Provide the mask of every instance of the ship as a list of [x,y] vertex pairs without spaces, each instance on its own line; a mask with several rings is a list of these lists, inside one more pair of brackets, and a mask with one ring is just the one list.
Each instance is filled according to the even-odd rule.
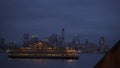
[[32,44],[27,47],[23,47],[19,48],[9,49],[7,51],[9,59],[10,58],[34,58],[37,59],[35,58],[46,59],[78,59],[79,57],[78,53],[74,48],[68,47],[63,47],[65,48],[59,47],[53,47],[49,46],[42,42],[39,42]]

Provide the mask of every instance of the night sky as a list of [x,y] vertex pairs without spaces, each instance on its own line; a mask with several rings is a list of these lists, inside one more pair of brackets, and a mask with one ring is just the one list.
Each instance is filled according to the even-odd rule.
[[112,45],[117,42],[120,38],[120,6],[120,1],[118,0],[0,0],[0,36],[5,38],[8,41],[12,40],[16,40],[18,42],[22,41],[22,37],[24,33],[28,33],[32,36],[33,35],[38,35],[40,39],[41,39],[45,38],[49,36],[53,33],[60,35],[60,29],[64,27],[66,32],[66,40],[72,41],[71,40],[74,35],[74,34],[78,34],[81,41],[82,42],[85,40],[83,39],[88,39],[96,43],[98,43],[98,39],[102,34],[105,38],[106,44],[110,44]]

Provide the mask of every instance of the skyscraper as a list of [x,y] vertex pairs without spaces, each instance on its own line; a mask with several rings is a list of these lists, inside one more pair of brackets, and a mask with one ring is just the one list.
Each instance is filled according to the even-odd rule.
[[99,40],[100,50],[102,52],[103,52],[105,47],[104,42],[105,41],[103,36],[101,36]]
[[72,44],[75,49],[78,49],[79,44],[80,46],[80,41],[78,36],[79,35],[75,34],[72,41]]
[[78,35],[76,33],[73,38],[73,41],[72,42],[76,45],[80,45],[80,41]]
[[57,34],[53,33],[49,38],[49,42],[52,43],[50,44],[56,46],[58,41]]
[[5,45],[4,38],[0,38],[0,49],[2,49],[6,46],[3,45]]
[[29,33],[28,35],[27,33],[23,35],[23,45],[24,47],[28,46],[29,42]]
[[38,36],[32,36],[31,41],[31,43],[35,43],[38,42]]
[[3,46],[4,44],[4,38],[0,38],[0,46]]
[[61,33],[62,31],[61,35],[62,33],[62,40],[64,43],[65,33],[65,29],[63,27]]
[[61,30],[61,40],[62,46],[63,48],[65,37],[65,29],[63,27]]

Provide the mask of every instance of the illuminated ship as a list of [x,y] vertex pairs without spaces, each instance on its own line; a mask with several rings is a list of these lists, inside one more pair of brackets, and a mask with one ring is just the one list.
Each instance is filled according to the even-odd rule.
[[9,49],[7,50],[8,54],[8,57],[11,58],[33,58],[48,59],[78,59],[79,57],[77,51],[75,49],[67,47],[65,48],[51,47],[47,45],[42,42],[40,42],[33,44],[28,46],[28,47],[17,48],[13,49]]

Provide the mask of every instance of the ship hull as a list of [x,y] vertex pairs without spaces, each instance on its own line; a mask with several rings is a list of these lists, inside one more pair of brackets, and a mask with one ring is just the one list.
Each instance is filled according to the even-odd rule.
[[8,55],[9,58],[24,58],[37,59],[78,59],[80,57],[76,56],[20,56]]

